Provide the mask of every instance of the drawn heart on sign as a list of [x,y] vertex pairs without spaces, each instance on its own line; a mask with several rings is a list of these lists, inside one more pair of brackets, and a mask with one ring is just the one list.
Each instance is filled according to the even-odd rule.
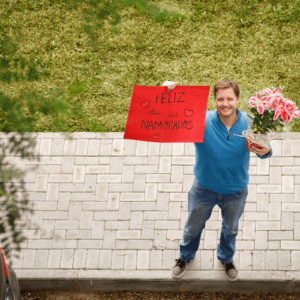
[[193,114],[193,110],[189,110],[187,107],[184,112],[186,117],[191,116]]
[[151,136],[155,139],[158,139],[160,135],[158,134]]
[[145,100],[147,101],[141,102],[141,106],[146,107],[146,109],[149,105],[150,101],[149,100]]

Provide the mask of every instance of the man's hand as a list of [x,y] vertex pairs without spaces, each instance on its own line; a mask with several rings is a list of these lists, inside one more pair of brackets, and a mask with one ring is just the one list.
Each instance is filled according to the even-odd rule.
[[166,86],[166,87],[168,91],[169,92],[173,90],[179,83],[180,82],[165,81],[162,86]]
[[[255,140],[255,144],[260,147],[262,148],[260,149],[258,149],[254,147],[251,148],[251,152],[255,153],[261,156],[265,155],[269,153],[271,149],[270,148],[268,145],[264,146],[260,144],[256,141]],[[253,139],[246,139],[250,142],[253,142]]]

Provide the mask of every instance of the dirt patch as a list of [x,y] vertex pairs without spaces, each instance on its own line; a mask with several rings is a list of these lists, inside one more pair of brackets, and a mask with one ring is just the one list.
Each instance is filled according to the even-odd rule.
[[286,293],[269,293],[257,292],[245,294],[245,293],[215,292],[158,292],[136,291],[102,292],[87,293],[81,292],[65,292],[43,291],[27,291],[20,292],[23,300],[64,300],[75,299],[98,300],[136,300],[140,299],[159,300],[192,300],[197,299],[223,300],[233,300],[237,299],[250,300],[269,300],[267,299],[293,300],[300,299],[300,292]]

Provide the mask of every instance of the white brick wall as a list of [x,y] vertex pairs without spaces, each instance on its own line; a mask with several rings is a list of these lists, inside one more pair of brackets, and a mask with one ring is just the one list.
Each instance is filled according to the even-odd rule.
[[[193,143],[153,143],[123,139],[123,133],[72,133],[73,140],[68,140],[60,133],[38,133],[36,151],[42,156],[40,161],[23,160],[19,156],[15,162],[25,173],[24,179],[28,189],[29,198],[34,204],[35,213],[31,218],[27,215],[28,228],[24,228],[24,233],[28,239],[23,245],[20,259],[11,258],[17,268],[30,269],[58,268],[73,269],[154,270],[168,270],[173,266],[179,254],[179,245],[182,240],[184,226],[188,212],[188,194],[194,179],[193,168],[195,161],[195,149]],[[234,259],[240,270],[299,270],[300,250],[300,133],[289,134],[290,139],[286,139],[284,134],[271,141],[273,156],[268,159],[260,159],[251,152],[250,158],[250,181],[248,186],[249,192],[244,213],[240,223]],[[199,250],[191,266],[192,270],[222,269],[216,258],[216,250],[220,235],[221,225],[220,210],[216,206],[202,234]]]

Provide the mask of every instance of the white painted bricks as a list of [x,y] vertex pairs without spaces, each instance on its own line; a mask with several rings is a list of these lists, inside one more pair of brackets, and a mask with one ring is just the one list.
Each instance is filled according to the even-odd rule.
[[[24,178],[35,213],[29,221],[29,228],[23,228],[28,239],[23,245],[21,257],[11,259],[17,269],[52,269],[151,270],[170,270],[179,256],[179,248],[188,211],[188,194],[194,179],[195,148],[193,143],[153,143],[123,139],[123,133],[71,133],[75,140],[69,140],[60,133],[38,133],[36,139],[38,143],[36,152],[41,155],[41,161],[15,161],[26,173]],[[273,155],[270,159],[260,159],[251,153],[250,158],[250,170],[249,193],[245,210],[239,228],[234,259],[240,270],[291,271],[300,270],[300,134],[296,133],[294,139],[271,140]],[[189,267],[193,270],[221,270],[222,268],[217,259],[216,250],[220,235],[221,225],[220,211],[216,206],[201,237],[200,246],[195,259]]]

